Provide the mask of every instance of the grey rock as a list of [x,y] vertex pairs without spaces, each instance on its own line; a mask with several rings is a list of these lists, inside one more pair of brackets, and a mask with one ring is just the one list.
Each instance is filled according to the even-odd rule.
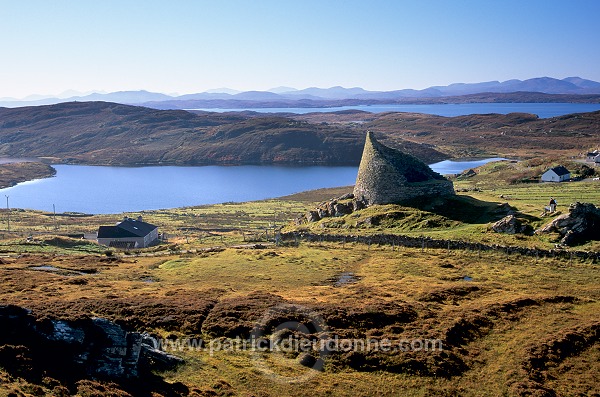
[[352,203],[353,207],[353,211],[355,212],[365,208],[366,206],[364,202],[360,200],[353,200]]
[[351,204],[349,204],[337,203],[333,205],[334,215],[334,216],[338,217],[343,216],[349,214],[351,214],[353,210]]
[[321,217],[317,211],[308,211],[305,217],[307,221],[307,222],[311,223],[312,222],[316,222],[320,220],[321,218]]
[[352,193],[348,193],[346,194],[341,196],[336,199],[338,201],[340,201],[354,199],[354,194]]
[[600,209],[596,208],[594,204],[590,203],[583,203],[578,202],[570,204],[569,213],[558,216],[548,224],[536,232],[539,233],[559,233],[562,237],[560,243],[566,245],[575,245],[581,242],[592,240],[600,240]]
[[53,320],[52,324],[54,328],[52,333],[48,335],[48,339],[55,341],[61,341],[67,343],[72,343],[83,344],[85,337],[85,333],[82,329],[74,328],[66,321],[57,320]]
[[474,176],[478,174],[472,169],[469,169],[461,173],[458,177],[459,178],[469,178]]
[[138,378],[142,372],[147,372],[156,369],[169,369],[181,364],[183,360],[147,344],[147,339],[137,332],[129,332],[119,325],[108,320],[99,318],[78,320],[74,321],[47,319],[38,322],[30,311],[14,306],[0,306],[0,344],[14,344],[31,348],[38,355],[46,358],[61,351],[60,363],[67,367],[56,369],[68,373],[84,373],[89,376],[117,380]]
[[514,234],[527,233],[528,229],[527,225],[525,225],[517,218],[513,215],[509,215],[496,222],[491,226],[492,230],[498,233],[510,234]]

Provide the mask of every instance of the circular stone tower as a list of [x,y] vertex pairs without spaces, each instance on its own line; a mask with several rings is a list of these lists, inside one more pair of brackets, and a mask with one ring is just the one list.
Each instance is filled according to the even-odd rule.
[[362,202],[366,205],[397,203],[423,197],[446,196],[455,194],[452,182],[435,172],[427,165],[413,156],[388,147],[378,142],[372,133],[368,131],[354,190],[355,199]]

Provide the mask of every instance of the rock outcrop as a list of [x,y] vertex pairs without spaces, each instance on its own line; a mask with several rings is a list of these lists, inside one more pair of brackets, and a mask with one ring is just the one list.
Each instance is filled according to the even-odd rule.
[[560,243],[566,245],[575,245],[579,243],[591,240],[600,240],[600,209],[596,208],[594,204],[577,202],[570,205],[568,214],[561,215],[542,228],[537,231],[537,233],[559,233],[562,237]]
[[308,223],[317,222],[324,218],[335,217],[339,217],[350,214],[364,208],[365,206],[362,202],[355,200],[354,195],[350,193],[321,203],[313,210],[309,211],[302,216],[298,217],[295,222],[298,225],[308,222]]
[[392,204],[423,197],[446,196],[455,194],[452,182],[432,170],[429,166],[412,156],[379,143],[371,132],[367,132],[366,140],[354,190],[355,199],[362,202],[367,206],[375,204]]
[[[14,346],[22,348],[27,359],[28,371],[35,370],[49,373],[58,378],[85,378],[89,377],[101,379],[117,380],[134,379],[155,369],[173,368],[184,361],[180,358],[166,353],[156,348],[151,338],[136,332],[128,332],[119,325],[105,319],[98,318],[74,320],[36,319],[29,310],[16,306],[0,306],[0,346]],[[6,363],[0,362],[0,366],[6,367]]]
[[522,223],[518,218],[513,215],[509,215],[505,217],[494,223],[491,227],[492,230],[498,233],[513,234],[532,234],[533,230],[531,226]]

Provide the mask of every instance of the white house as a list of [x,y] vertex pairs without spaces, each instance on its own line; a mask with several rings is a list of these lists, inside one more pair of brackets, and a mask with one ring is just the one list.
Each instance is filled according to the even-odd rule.
[[143,221],[141,216],[135,220],[131,218],[125,217],[123,221],[113,226],[99,226],[97,240],[99,244],[111,247],[126,249],[143,248],[150,246],[158,241],[158,227]]
[[594,161],[596,166],[597,165],[600,165],[600,154],[599,154],[595,157]]
[[541,180],[543,182],[560,182],[570,180],[571,176],[569,171],[565,167],[561,166],[557,166],[552,168],[548,170],[542,175]]
[[600,152],[596,151],[590,152],[587,153],[586,157],[586,161],[589,162],[593,162],[597,160],[600,155]]

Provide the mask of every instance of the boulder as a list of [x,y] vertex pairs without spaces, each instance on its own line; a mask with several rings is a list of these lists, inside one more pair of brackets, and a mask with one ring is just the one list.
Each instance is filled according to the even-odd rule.
[[341,196],[336,199],[336,200],[341,201],[345,200],[354,199],[354,194],[352,193],[348,193],[346,194]]
[[360,200],[353,200],[352,202],[353,210],[354,212],[366,208],[366,206],[364,202]]
[[496,222],[491,226],[492,230],[498,233],[511,234],[529,234],[530,230],[530,226],[524,224],[517,218],[513,215],[509,215]]
[[539,233],[559,233],[562,237],[560,243],[566,245],[574,245],[591,240],[600,240],[600,209],[596,208],[594,204],[577,202],[570,205],[568,214],[564,214],[557,217],[548,224],[536,232]]
[[457,178],[462,179],[464,179],[472,177],[478,174],[472,169],[469,169],[463,172],[464,173],[459,174]]
[[326,206],[324,207],[318,207],[316,211],[319,217],[319,219],[322,219],[330,216],[330,214],[329,210]]
[[[172,369],[183,362],[183,360],[158,349],[152,344],[148,343],[140,333],[128,331],[116,323],[100,318],[74,320],[44,319],[38,320],[28,310],[14,306],[0,306],[0,345],[13,345],[22,346],[32,354],[30,366],[42,372],[47,372],[58,378],[76,376],[88,376],[113,380],[135,379],[154,370]],[[4,364],[0,361],[0,368]]]
[[334,214],[333,212],[334,217],[339,217],[344,215],[351,214],[353,211],[352,205],[350,204],[337,203],[333,205]]
[[307,222],[311,223],[312,222],[316,222],[320,220],[321,218],[319,212],[315,211],[310,211],[306,213],[305,217],[307,221]]

